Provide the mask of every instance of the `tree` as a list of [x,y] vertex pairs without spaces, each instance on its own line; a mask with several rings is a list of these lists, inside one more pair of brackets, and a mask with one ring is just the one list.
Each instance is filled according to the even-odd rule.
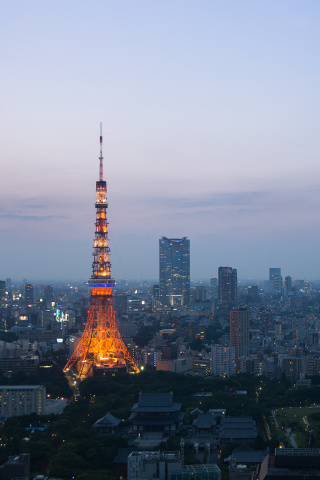
[[65,477],[69,478],[73,476],[75,472],[80,472],[81,470],[85,470],[87,466],[86,462],[83,457],[75,453],[71,452],[63,452],[59,452],[51,461],[49,465],[49,470],[51,475]]
[[200,339],[194,339],[190,344],[190,349],[193,350],[200,351],[202,350],[204,346],[202,340]]

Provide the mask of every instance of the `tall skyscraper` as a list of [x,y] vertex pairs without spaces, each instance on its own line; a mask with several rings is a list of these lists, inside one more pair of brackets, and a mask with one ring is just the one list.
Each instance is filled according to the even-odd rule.
[[25,286],[25,301],[26,305],[32,305],[34,301],[34,286],[26,283]]
[[235,347],[235,355],[237,361],[240,356],[247,356],[249,352],[249,314],[247,308],[242,308],[238,309],[233,309],[230,313],[230,346]]
[[237,270],[230,267],[219,267],[218,272],[218,286],[219,300],[224,306],[232,307],[236,306],[237,302]]
[[6,282],[2,280],[0,280],[0,301],[1,303],[5,301],[6,295]]
[[290,276],[286,276],[285,279],[285,285],[286,295],[288,295],[292,293],[292,277]]
[[185,237],[180,239],[176,238],[170,239],[166,237],[162,237],[159,241],[160,265],[160,303],[167,306],[176,307],[182,306],[189,303],[190,293],[190,240]]
[[45,285],[44,290],[44,297],[45,303],[47,308],[50,308],[52,306],[53,298],[53,287],[50,285]]
[[274,294],[281,294],[282,292],[282,283],[281,268],[269,268],[269,281],[271,284],[272,289]]

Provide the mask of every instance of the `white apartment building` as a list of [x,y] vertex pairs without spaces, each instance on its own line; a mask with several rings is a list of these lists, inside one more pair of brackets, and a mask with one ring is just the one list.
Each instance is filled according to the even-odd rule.
[[13,416],[28,415],[32,413],[36,413],[39,415],[46,413],[46,389],[44,386],[37,385],[33,386],[0,386],[0,415],[7,418]]
[[221,376],[230,376],[235,375],[235,347],[229,347],[217,345],[211,345],[211,369],[212,375]]

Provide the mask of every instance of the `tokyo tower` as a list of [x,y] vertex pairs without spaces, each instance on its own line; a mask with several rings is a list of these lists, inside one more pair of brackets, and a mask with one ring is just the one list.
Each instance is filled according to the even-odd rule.
[[139,369],[127,349],[121,337],[117,324],[113,302],[112,291],[115,281],[111,277],[110,266],[110,249],[108,244],[107,199],[107,185],[103,178],[102,131],[102,127],[100,123],[100,159],[99,179],[96,183],[96,200],[95,204],[96,212],[95,234],[93,246],[93,254],[92,275],[88,282],[91,291],[89,308],[87,321],[81,338],[75,350],[64,368],[64,372],[73,371],[79,380],[93,375],[94,371],[102,369],[107,370],[125,369],[133,373],[138,373]]

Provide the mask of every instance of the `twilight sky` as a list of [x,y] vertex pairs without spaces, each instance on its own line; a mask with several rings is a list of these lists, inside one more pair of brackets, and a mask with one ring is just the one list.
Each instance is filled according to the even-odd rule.
[[118,0],[57,0],[53,2],[14,0],[3,0],[0,5],[0,159],[0,280],[8,277],[35,280],[88,278],[91,274],[92,248],[95,215],[94,200],[99,161],[99,121],[103,122],[105,172],[108,188],[111,257],[113,278],[158,278],[158,241],[161,236],[191,238],[191,279],[216,277],[219,265],[238,268],[238,278],[267,278],[269,267],[282,267],[282,274],[305,279],[320,279],[320,157],[320,88],[320,4],[319,0],[200,0]]

